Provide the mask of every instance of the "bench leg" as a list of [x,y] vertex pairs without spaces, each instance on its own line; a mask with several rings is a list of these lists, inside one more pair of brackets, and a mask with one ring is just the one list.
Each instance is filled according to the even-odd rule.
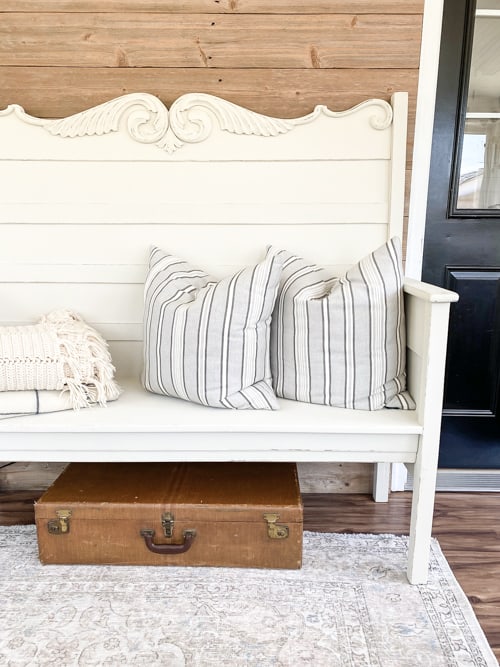
[[389,493],[391,473],[391,463],[376,463],[374,466],[373,488],[372,495],[375,502],[387,502],[389,497]]
[[426,584],[428,577],[428,573],[435,493],[437,469],[437,448],[423,456],[421,451],[426,449],[421,445],[415,462],[411,516],[408,561],[408,579],[411,584]]

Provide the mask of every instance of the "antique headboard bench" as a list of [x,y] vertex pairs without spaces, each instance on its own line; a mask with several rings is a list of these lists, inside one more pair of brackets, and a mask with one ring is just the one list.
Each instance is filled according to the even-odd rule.
[[385,495],[381,484],[392,461],[415,464],[408,575],[410,583],[426,581],[433,508],[449,305],[455,294],[412,280],[405,280],[408,386],[417,406],[415,410],[352,410],[281,400],[279,411],[215,409],[147,392],[141,387],[143,287],[150,248],[155,244],[220,277],[261,259],[269,243],[286,248],[339,273],[394,236],[402,237],[405,169],[407,94],[397,92],[390,103],[371,99],[347,111],[333,112],[320,105],[308,116],[287,120],[265,117],[210,95],[192,93],[179,98],[169,110],[151,94],[130,94],[63,120],[33,118],[15,104],[0,112],[0,308],[2,324],[29,324],[53,309],[68,308],[79,313],[107,339],[124,394],[109,406],[0,420],[0,461],[219,461],[374,462],[378,474],[375,498]]

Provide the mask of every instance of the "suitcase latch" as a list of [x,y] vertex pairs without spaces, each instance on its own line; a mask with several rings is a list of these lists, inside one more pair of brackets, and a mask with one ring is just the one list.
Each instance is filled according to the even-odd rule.
[[162,526],[165,537],[171,538],[173,534],[174,520],[174,516],[170,512],[166,512],[162,514],[161,521]]
[[279,519],[279,514],[273,513],[264,513],[263,516],[264,520],[267,522],[267,526],[268,536],[272,539],[282,539],[287,538],[289,534],[289,530],[288,526],[276,523]]
[[64,534],[70,532],[70,525],[69,520],[72,514],[71,510],[56,510],[57,519],[53,519],[49,520],[47,524],[48,532],[51,534]]

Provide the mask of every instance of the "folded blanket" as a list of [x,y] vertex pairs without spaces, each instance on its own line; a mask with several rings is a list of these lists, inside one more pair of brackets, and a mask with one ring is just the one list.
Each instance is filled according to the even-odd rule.
[[106,341],[78,315],[66,310],[51,312],[34,325],[0,327],[0,392],[10,392],[32,390],[57,390],[67,394],[68,407],[75,409],[97,403],[103,405],[108,401],[118,397],[120,390],[114,379],[114,368]]
[[24,391],[6,391],[0,392],[0,420],[32,415],[62,411],[72,409],[69,394],[53,390],[26,390]]

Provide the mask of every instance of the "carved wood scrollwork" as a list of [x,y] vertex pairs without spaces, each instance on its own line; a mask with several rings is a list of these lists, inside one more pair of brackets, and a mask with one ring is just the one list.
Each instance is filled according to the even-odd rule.
[[41,126],[52,135],[71,138],[107,134],[124,128],[132,139],[141,143],[154,144],[171,154],[185,144],[202,142],[210,135],[215,124],[221,130],[240,135],[275,136],[289,132],[295,127],[312,121],[322,114],[331,117],[344,117],[367,108],[373,112],[367,119],[373,129],[383,130],[390,126],[392,119],[392,108],[386,101],[378,99],[368,100],[345,111],[332,111],[323,105],[319,105],[309,114],[300,118],[288,119],[274,118],[249,110],[223,99],[205,93],[189,93],[178,98],[171,106],[170,112],[158,97],[148,93],[131,93],[65,118],[54,120],[37,118],[29,115],[18,105],[14,104],[0,111],[0,115],[14,114],[24,122]]

